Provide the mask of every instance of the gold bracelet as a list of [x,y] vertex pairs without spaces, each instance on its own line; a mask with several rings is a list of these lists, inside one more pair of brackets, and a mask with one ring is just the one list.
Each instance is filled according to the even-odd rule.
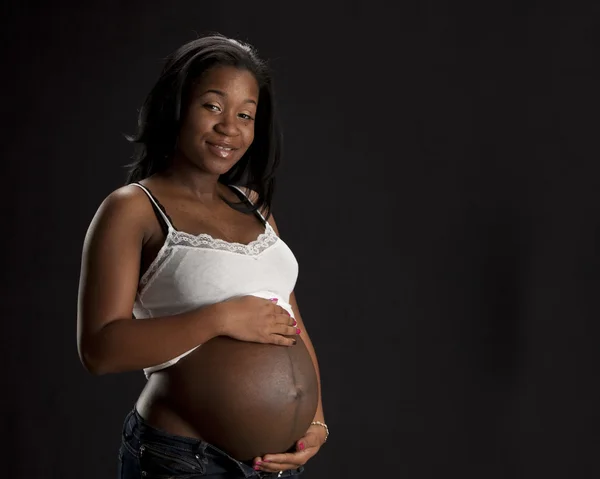
[[327,425],[326,424],[319,421],[314,421],[310,423],[312,424],[310,425],[318,425],[324,428],[326,432],[326,436],[324,440],[324,444],[326,442],[329,435],[329,430]]

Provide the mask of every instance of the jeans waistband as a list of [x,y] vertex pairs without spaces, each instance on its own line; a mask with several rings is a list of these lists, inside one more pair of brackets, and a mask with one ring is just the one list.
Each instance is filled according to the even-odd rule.
[[300,468],[299,471],[285,471],[281,474],[275,473],[268,473],[253,470],[253,461],[240,461],[230,456],[225,452],[205,441],[198,439],[187,437],[174,435],[165,431],[156,428],[147,423],[134,407],[129,413],[126,418],[123,430],[124,436],[132,439],[136,449],[142,443],[148,440],[165,444],[182,452],[194,455],[198,454],[203,457],[208,453],[213,457],[217,456],[225,459],[233,465],[242,473],[245,478],[291,477],[301,472],[305,468]]

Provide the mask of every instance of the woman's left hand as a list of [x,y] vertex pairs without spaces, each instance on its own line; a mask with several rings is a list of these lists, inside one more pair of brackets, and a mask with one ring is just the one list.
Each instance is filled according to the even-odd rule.
[[274,454],[268,454],[262,457],[258,457],[254,459],[254,469],[269,472],[278,472],[291,469],[296,469],[303,465],[318,452],[325,440],[325,431],[321,426],[315,425],[311,425],[304,436],[296,442],[296,452],[292,453]]

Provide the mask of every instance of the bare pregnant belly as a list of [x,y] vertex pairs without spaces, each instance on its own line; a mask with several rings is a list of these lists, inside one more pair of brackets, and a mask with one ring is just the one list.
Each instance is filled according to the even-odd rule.
[[216,337],[201,346],[173,366],[153,374],[150,379],[160,381],[160,403],[166,404],[203,439],[242,461],[269,453],[288,451],[306,431],[315,415],[318,399],[318,388],[316,374],[309,353],[300,336],[296,345],[291,347],[242,342],[226,337]]

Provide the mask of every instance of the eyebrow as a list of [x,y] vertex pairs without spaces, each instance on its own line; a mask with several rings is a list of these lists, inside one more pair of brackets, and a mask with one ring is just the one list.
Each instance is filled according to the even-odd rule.
[[[218,95],[223,97],[227,97],[227,94],[224,92],[220,90],[214,89],[207,89],[203,94],[203,95],[209,93],[214,93]],[[257,102],[255,100],[251,99],[247,99],[243,101],[245,102],[243,103],[252,103],[257,106]]]

